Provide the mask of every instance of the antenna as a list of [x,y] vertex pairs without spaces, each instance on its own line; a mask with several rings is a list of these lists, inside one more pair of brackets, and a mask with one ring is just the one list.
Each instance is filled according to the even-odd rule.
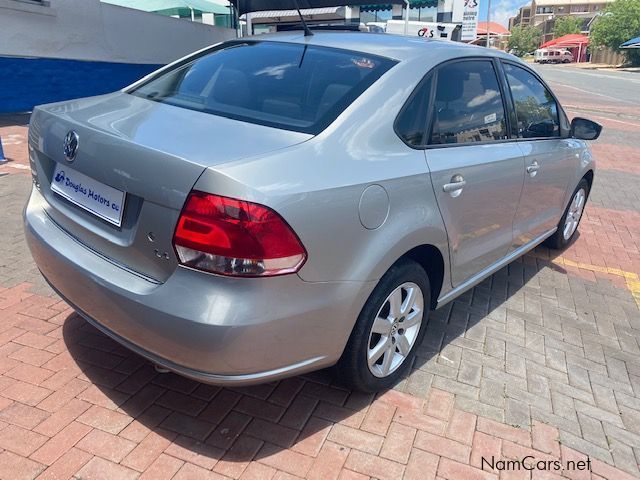
[[313,36],[312,32],[309,28],[304,19],[299,7],[298,0],[294,0],[294,4],[301,21],[305,34],[303,35],[308,36]]

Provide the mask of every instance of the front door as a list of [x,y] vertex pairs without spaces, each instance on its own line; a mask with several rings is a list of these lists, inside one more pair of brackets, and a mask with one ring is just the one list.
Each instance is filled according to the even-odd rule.
[[537,238],[557,226],[565,207],[565,198],[569,181],[573,173],[577,171],[579,162],[578,152],[574,146],[576,142],[570,138],[563,138],[561,126],[562,113],[554,97],[543,83],[531,72],[527,69],[511,63],[504,63],[503,66],[512,96],[517,118],[518,133],[521,138],[518,142],[525,158],[525,177],[522,195],[514,223],[514,241],[513,248],[517,248]]
[[524,159],[517,142],[508,142],[504,103],[494,64],[490,59],[473,59],[448,63],[438,68],[436,75],[436,88],[429,141],[426,155],[439,208],[444,220],[449,240],[452,283],[456,286],[500,260],[507,254],[512,243],[512,225],[522,189],[524,173]]

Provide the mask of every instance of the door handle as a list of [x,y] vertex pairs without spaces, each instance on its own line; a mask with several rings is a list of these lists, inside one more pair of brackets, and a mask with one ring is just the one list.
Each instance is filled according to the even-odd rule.
[[528,174],[532,177],[534,177],[537,173],[540,168],[539,162],[535,161],[533,163],[526,167],[526,170]]
[[459,175],[455,175],[451,178],[451,182],[443,185],[443,191],[451,194],[452,197],[456,197],[460,195],[463,189],[466,185],[466,181],[462,176],[458,174]]

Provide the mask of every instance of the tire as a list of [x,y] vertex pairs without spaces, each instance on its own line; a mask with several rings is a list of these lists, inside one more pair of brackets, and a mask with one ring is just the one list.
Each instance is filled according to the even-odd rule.
[[[543,243],[550,248],[560,250],[565,248],[575,239],[588,197],[590,189],[588,181],[583,178],[575,189],[560,221],[556,232]],[[575,224],[568,225],[567,218],[570,214],[575,222]],[[579,206],[576,204],[580,191],[582,200]]]
[[[426,327],[431,298],[429,278],[423,268],[414,261],[401,260],[389,269],[372,292],[359,315],[344,352],[337,365],[337,377],[350,388],[366,392],[374,392],[390,388],[400,380],[413,362],[416,348],[422,341]],[[392,301],[396,306],[396,315],[392,313]],[[368,358],[372,358],[371,367]],[[400,352],[403,347],[406,351]]]

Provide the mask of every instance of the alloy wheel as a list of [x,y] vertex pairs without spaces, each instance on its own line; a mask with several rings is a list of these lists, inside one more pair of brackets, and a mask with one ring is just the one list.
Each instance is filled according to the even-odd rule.
[[576,230],[583,212],[586,201],[586,191],[581,187],[575,194],[568,209],[563,230],[563,236],[565,241],[569,240]]
[[372,324],[367,351],[367,362],[370,372],[378,378],[386,377],[399,368],[408,356],[418,336],[424,315],[424,298],[421,288],[413,282],[406,282],[395,288],[387,298],[378,312]]

